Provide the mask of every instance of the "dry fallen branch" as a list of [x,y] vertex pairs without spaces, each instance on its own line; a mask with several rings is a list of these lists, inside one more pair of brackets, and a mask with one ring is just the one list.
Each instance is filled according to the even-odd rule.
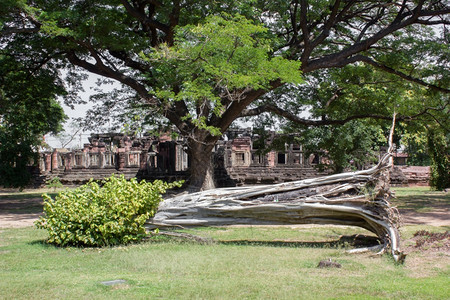
[[382,246],[366,248],[380,250],[380,254],[390,248],[395,261],[402,262],[405,256],[400,250],[400,241],[398,229],[399,215],[396,209],[391,207],[389,200],[391,196],[389,189],[389,170],[392,166],[392,145],[389,152],[382,158],[378,164],[370,169],[361,171],[344,173],[274,185],[253,186],[234,188],[215,189],[192,194],[187,194],[168,199],[161,203],[157,213],[151,222],[161,225],[170,226],[218,226],[236,224],[266,225],[297,224],[325,224],[359,226],[376,234],[383,242]]

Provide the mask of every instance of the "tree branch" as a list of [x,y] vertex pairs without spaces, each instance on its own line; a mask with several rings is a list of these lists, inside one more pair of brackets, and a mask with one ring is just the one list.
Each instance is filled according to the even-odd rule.
[[[323,29],[321,33],[311,44],[311,51],[318,45],[322,42],[329,36],[330,30],[335,24],[336,20],[336,18],[341,1],[340,0],[336,0],[336,1],[333,7],[330,15],[326,23],[325,24]],[[310,53],[307,53],[308,58]]]
[[125,65],[131,68],[142,72],[148,74],[148,72],[150,68],[146,65],[130,58],[130,56],[124,51],[117,51],[109,50],[109,53],[114,57],[124,62]]
[[307,16],[307,7],[308,5],[306,0],[301,0],[300,7],[300,27],[302,31],[303,40],[304,46],[304,50],[302,55],[302,59],[304,58],[303,57],[306,52],[309,52],[310,46],[309,30],[307,24],[308,21]]
[[450,21],[442,20],[436,20],[432,21],[428,20],[418,20],[416,23],[424,25],[442,25],[440,24],[446,25],[450,25]]
[[414,82],[421,85],[437,91],[449,94],[450,90],[428,83],[420,79],[411,76],[396,70],[385,65],[379,63],[366,56],[362,55],[356,55],[351,57],[343,59],[342,61],[338,61],[331,64],[326,68],[338,68],[343,67],[350,64],[358,62],[363,62],[371,65],[379,69],[389,73],[394,74],[402,78],[411,82]]
[[[221,117],[216,119],[214,118],[210,125],[214,126],[220,129],[221,132],[225,132],[234,120],[239,117],[242,112],[249,105],[254,101],[267,92],[267,90],[263,89],[256,90],[248,90],[240,101],[233,101],[229,106]],[[270,91],[282,85],[283,84],[280,80],[276,80],[270,83]]]
[[385,11],[385,10],[384,6],[378,13],[375,17],[374,17],[368,22],[367,23],[361,31],[359,35],[356,40],[356,42],[360,42],[363,37],[369,28],[375,24],[380,20],[383,15]]
[[[340,125],[344,125],[344,124],[353,120],[362,119],[371,119],[386,120],[390,120],[393,118],[389,116],[374,114],[363,114],[350,116],[344,119],[337,120],[335,119],[330,119],[312,120],[298,117],[297,115],[291,112],[282,109],[274,105],[270,104],[266,104],[255,108],[243,110],[239,117],[243,117],[256,116],[266,112],[273,113],[277,115],[281,116],[297,124],[308,126]],[[425,110],[421,112],[411,116],[404,116],[398,115],[396,119],[399,121],[411,121],[422,115],[426,114],[430,108],[426,108]]]
[[449,93],[450,91],[450,90],[431,84],[424,81],[401,72],[387,66],[379,63],[375,61],[368,57],[361,55],[355,56],[359,61],[369,64],[379,69],[389,73],[394,74],[400,77],[409,81],[414,82],[427,87],[434,90],[445,93]]
[[40,28],[39,27],[27,28],[9,27],[4,27],[0,32],[0,36],[6,36],[14,34],[33,33],[39,32]]
[[432,10],[421,10],[423,4],[423,0],[417,4],[414,10],[405,12],[401,14],[399,13],[396,19],[387,26],[371,36],[371,37],[351,45],[341,51],[331,54],[326,55],[310,61],[306,64],[302,64],[302,71],[305,73],[310,72],[317,69],[334,67],[343,61],[356,54],[367,50],[378,41],[390,34],[412,24],[420,22],[419,17],[432,16],[436,16],[450,12],[450,9]]
[[125,75],[106,66],[99,61],[95,65],[79,58],[74,51],[69,51],[66,55],[68,60],[73,64],[82,68],[92,73],[109,78],[114,79],[125,85],[130,87],[136,91],[138,95],[144,99],[150,104],[158,105],[159,101],[155,98],[149,95],[144,85],[143,85],[136,80]]
[[127,0],[120,0],[120,1],[123,5],[129,14],[135,18],[140,21],[143,26],[145,31],[150,31],[151,28],[155,28],[160,30],[167,34],[168,34],[170,27],[159,22],[146,17],[146,15],[142,13],[138,10],[133,7]]

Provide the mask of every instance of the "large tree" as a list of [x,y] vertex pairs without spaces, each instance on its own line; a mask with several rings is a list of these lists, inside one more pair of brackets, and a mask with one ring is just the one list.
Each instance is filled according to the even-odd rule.
[[[256,119],[251,118],[259,128],[267,127],[278,128],[283,134],[273,141],[271,147],[283,146],[288,141],[302,144],[307,154],[320,152],[322,157],[330,159],[328,163],[322,166],[329,168],[338,173],[346,167],[362,167],[376,158],[375,151],[386,144],[386,138],[391,121],[391,115],[395,112],[399,121],[394,138],[397,148],[404,144],[419,145],[410,142],[420,142],[422,134],[422,148],[426,143],[426,128],[433,125],[448,133],[449,103],[446,95],[429,90],[421,85],[404,80],[395,75],[362,65],[348,65],[342,68],[316,71],[307,75],[307,84],[297,88],[279,89],[253,102],[251,106],[242,113],[248,116],[258,115]],[[413,147],[407,150],[413,155],[412,162],[418,163]],[[307,112],[308,118],[303,117],[297,112]],[[277,101],[280,97],[284,101]],[[426,152],[426,147],[421,150]]]
[[[86,71],[120,82],[131,97],[119,97],[116,101],[129,101],[150,119],[157,115],[164,117],[187,139],[188,150],[192,161],[190,182],[193,189],[209,188],[213,186],[210,156],[213,148],[222,133],[239,117],[269,111],[283,113],[283,104],[290,97],[279,97],[269,105],[253,107],[264,95],[275,95],[290,89],[302,90],[300,71],[307,81],[314,72],[351,65],[369,66],[422,86],[433,92],[448,94],[448,34],[445,27],[450,9],[447,1],[431,0],[405,1],[305,1],[265,1],[261,0],[223,1],[108,0],[94,1],[30,1],[8,0],[1,3],[1,47],[3,52],[22,44],[25,53],[38,46],[48,60],[59,62],[61,68]],[[322,117],[323,124],[341,121]],[[40,43],[27,43],[32,38]]]

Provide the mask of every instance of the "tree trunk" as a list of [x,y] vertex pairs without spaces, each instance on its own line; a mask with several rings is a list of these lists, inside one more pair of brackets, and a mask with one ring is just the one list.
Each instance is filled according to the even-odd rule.
[[338,174],[322,177],[266,186],[253,186],[210,190],[192,194],[187,194],[164,200],[155,216],[150,223],[157,226],[217,226],[235,224],[324,224],[347,225],[362,227],[376,234],[383,244],[372,248],[385,250],[390,248],[395,261],[403,261],[404,256],[400,249],[400,239],[398,229],[399,216],[397,210],[390,206],[389,178],[390,158],[388,153],[378,165],[368,170]]
[[214,177],[214,169],[212,157],[212,151],[215,145],[206,144],[200,141],[188,140],[188,149],[190,160],[190,171],[189,186],[188,188],[189,192],[195,192],[207,190],[216,188]]

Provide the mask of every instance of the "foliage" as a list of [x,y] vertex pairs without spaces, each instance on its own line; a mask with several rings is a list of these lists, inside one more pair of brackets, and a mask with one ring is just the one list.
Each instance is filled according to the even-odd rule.
[[[322,155],[330,160],[333,171],[337,173],[341,172],[346,168],[351,167],[355,169],[361,169],[368,165],[378,161],[379,150],[381,145],[386,145],[386,139],[381,128],[375,124],[371,124],[366,122],[350,122],[340,126],[321,127],[318,130],[324,133],[319,135],[321,140],[315,149],[324,149],[326,152]],[[305,142],[311,151],[313,149],[309,143]]]
[[104,246],[124,244],[141,240],[146,234],[144,224],[149,217],[153,216],[162,198],[161,194],[165,193],[167,189],[180,186],[182,182],[177,182],[168,184],[161,181],[150,183],[143,181],[139,183],[134,178],[127,182],[123,175],[118,177],[114,175],[102,181],[102,186],[92,180],[88,183],[76,189],[59,193],[54,199],[44,193],[44,209],[45,215],[35,223],[38,228],[46,229],[49,235],[48,242],[61,246],[75,245],[84,246]]
[[413,132],[406,131],[402,135],[401,140],[401,144],[405,146],[405,151],[408,155],[407,164],[409,165],[422,166],[429,166],[431,163],[430,157],[428,152],[427,139],[427,133],[424,129],[423,131]]
[[438,190],[443,190],[450,187],[450,145],[448,133],[445,136],[444,132],[437,130],[434,128],[429,128],[427,137],[429,153],[431,158],[431,163],[430,186]]
[[[398,146],[405,144],[413,159],[408,162],[426,166],[428,157],[426,145],[425,125],[436,120],[443,124],[448,123],[448,99],[441,95],[432,93],[421,87],[398,79],[394,76],[363,65],[349,65],[340,69],[326,70],[311,73],[305,78],[309,84],[305,87],[276,90],[252,104],[258,106],[277,107],[275,113],[283,115],[277,119],[268,114],[259,115],[255,123],[262,127],[279,127],[283,133],[299,136],[298,142],[303,145],[308,154],[321,152],[322,156],[329,159],[330,166],[337,173],[348,167],[361,168],[364,164],[372,162],[380,146],[386,146],[386,137],[390,126],[393,113],[397,113],[397,122],[394,143]],[[424,110],[424,105],[441,109]],[[283,98],[282,103],[277,99]]]
[[373,122],[367,121],[351,121],[342,125],[331,125],[307,128],[294,126],[284,129],[291,134],[295,133],[295,142],[302,145],[305,157],[309,157],[312,154],[320,156],[320,161],[315,162],[320,170],[329,169],[336,173],[341,173],[345,168],[358,169],[362,169],[368,165],[378,161],[380,147],[386,145],[386,139],[383,127]]
[[55,97],[65,94],[64,88],[53,71],[44,69],[32,70],[10,57],[2,55],[0,51],[0,185],[17,187],[26,185],[31,177],[26,167],[36,161],[37,149],[41,145],[43,135],[49,132],[58,132],[61,128],[61,123],[67,118]]
[[53,191],[56,191],[57,188],[62,188],[64,187],[60,180],[60,178],[56,176],[52,178],[46,182],[46,187],[49,188],[53,188]]
[[[177,28],[174,45],[170,47],[163,45],[158,49],[146,56],[155,68],[152,74],[156,81],[155,87],[157,97],[166,101],[185,101],[188,105],[190,113],[184,117],[189,120],[195,117],[197,127],[205,126],[206,118],[210,118],[209,111],[216,116],[223,114],[226,108],[220,99],[229,96],[231,101],[240,99],[235,93],[242,89],[269,89],[271,80],[300,84],[302,82],[299,62],[287,60],[279,56],[270,58],[271,40],[267,38],[267,29],[260,25],[256,25],[242,16],[238,15],[233,17],[224,14],[224,17],[214,16],[206,18],[205,24],[189,25]],[[215,136],[221,132],[210,132]],[[200,105],[201,109],[196,110]]]
[[[223,98],[229,98],[228,101],[235,101],[239,100],[243,90],[258,89],[269,90],[271,81],[280,80],[284,83],[298,84],[303,83],[300,68],[300,62],[286,59],[280,56],[272,56],[273,51],[267,28],[251,21],[240,15],[232,16],[222,12],[221,16],[209,16],[202,23],[195,25],[177,26],[173,44],[162,44],[157,47],[139,53],[140,58],[153,67],[145,75],[152,83],[151,88],[157,98],[162,101],[162,106],[153,109],[159,116],[164,115],[164,110],[182,102],[186,103],[186,109],[180,117],[184,121],[190,122],[197,128],[208,131],[212,136],[222,136],[220,128],[209,126],[207,121],[212,117],[219,117],[227,110]],[[127,93],[126,89],[113,91],[114,97],[127,96],[128,107],[119,101],[111,103],[111,93],[102,93],[92,98],[101,102],[90,114],[92,127],[106,121],[94,117],[93,115],[101,116],[97,109],[109,108],[115,119],[125,123],[127,128],[142,128],[146,125],[166,125],[153,114],[147,114],[149,107],[141,104]]]
[[[191,172],[192,182],[200,182],[211,165],[207,163],[217,140],[237,118],[269,112],[298,119],[301,112],[311,110],[305,126],[333,125],[334,121],[346,122],[355,118],[390,119],[394,108],[404,120],[436,114],[448,100],[438,95],[449,91],[448,33],[444,26],[448,23],[448,0],[428,0],[395,2],[375,1],[260,1],[251,0],[195,1],[77,1],[71,0],[39,1],[8,0],[0,5],[0,46],[3,51],[29,65],[57,70],[63,68],[68,70],[68,83],[77,89],[82,70],[119,82],[122,87],[92,98],[100,107],[104,103],[107,111],[133,121],[129,129],[133,131],[143,127],[140,123],[174,126],[185,139],[193,162]],[[307,83],[299,86],[300,72]],[[100,115],[92,113],[96,123]],[[116,116],[105,114],[109,120]]]

